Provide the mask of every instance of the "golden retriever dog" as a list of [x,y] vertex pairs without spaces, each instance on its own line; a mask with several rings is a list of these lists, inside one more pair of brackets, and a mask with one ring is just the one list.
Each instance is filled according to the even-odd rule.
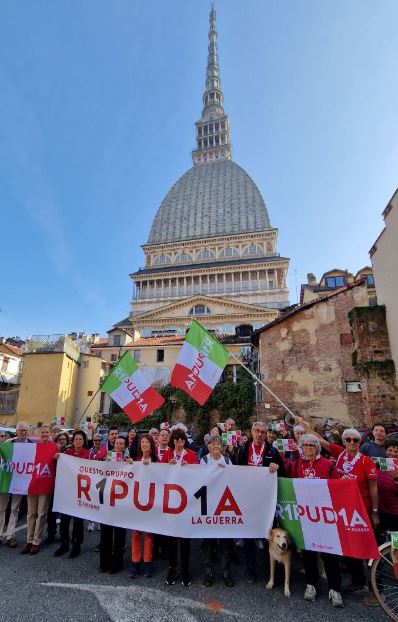
[[266,589],[272,589],[274,585],[275,571],[275,563],[277,562],[283,564],[285,572],[284,594],[287,598],[291,596],[290,589],[291,559],[292,559],[291,540],[289,534],[284,530],[280,528],[275,528],[270,530],[269,535],[269,546],[270,568],[270,577],[269,581],[266,585]]

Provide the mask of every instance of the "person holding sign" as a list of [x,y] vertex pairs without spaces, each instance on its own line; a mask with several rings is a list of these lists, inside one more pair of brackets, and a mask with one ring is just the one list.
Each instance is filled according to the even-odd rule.
[[[213,585],[214,578],[215,556],[219,556],[222,568],[224,582],[227,587],[234,587],[234,582],[230,570],[232,558],[234,552],[233,548],[234,544],[233,539],[204,539],[202,542],[202,548],[205,566],[205,571],[203,581],[203,586],[210,587]],[[222,443],[219,435],[210,436],[208,441],[209,453],[201,459],[200,464],[209,466],[216,465],[222,468],[227,467],[232,465],[231,460],[222,454]]]
[[[130,568],[129,577],[133,579],[137,577],[140,573],[140,565],[142,559],[144,566],[144,575],[147,579],[153,576],[153,570],[152,563],[154,536],[152,533],[143,532],[136,530],[132,530],[132,560]],[[146,465],[157,461],[157,454],[154,440],[152,434],[143,434],[139,441],[137,461],[140,461]],[[143,548],[142,545],[142,537],[143,539]]]
[[[240,451],[238,457],[238,465],[242,465],[257,467],[268,467],[271,473],[277,473],[281,476],[285,475],[283,462],[277,450],[265,439],[266,435],[266,428],[263,422],[258,421],[253,423],[251,431],[252,439],[247,441]],[[254,583],[257,577],[256,570],[256,540],[247,538],[244,542],[244,549],[246,568],[246,582],[250,584]]]
[[[336,460],[335,473],[338,477],[356,479],[358,487],[374,529],[379,525],[378,504],[377,475],[375,466],[370,457],[360,454],[360,445],[361,435],[358,430],[351,428],[345,429],[342,435],[343,447],[330,442],[322,438],[322,436],[312,429],[309,424],[300,417],[296,417],[296,421],[303,426],[307,434],[313,434],[319,439],[320,443]],[[367,586],[363,563],[362,559],[346,558],[351,576],[351,584],[345,587],[345,591],[351,593],[363,591]]]
[[[178,545],[180,549],[182,576],[182,585],[187,586],[191,585],[191,576],[189,567],[190,557],[190,539],[186,538],[182,538],[168,537],[168,546],[169,568],[166,580],[166,585],[174,585],[177,578],[177,563]],[[198,460],[195,452],[186,448],[186,436],[184,431],[180,428],[174,428],[170,434],[169,448],[163,456],[162,461],[171,465],[183,467],[188,464],[198,464]]]
[[[61,536],[61,546],[55,551],[54,556],[59,557],[69,551],[70,536],[69,527],[71,519],[73,520],[72,533],[71,539],[72,547],[68,557],[72,559],[80,555],[83,538],[84,528],[83,519],[76,517],[72,517],[62,513],[61,518],[60,532]],[[85,432],[81,430],[75,430],[72,435],[72,446],[68,448],[64,451],[65,455],[86,459],[90,458],[90,451],[86,448],[87,440]]]
[[[123,569],[123,558],[126,539],[126,529],[105,524],[101,524],[100,557],[100,573],[108,572],[113,575]],[[114,461],[118,460],[120,455],[120,461],[132,462],[126,447],[126,439],[122,436],[117,436],[117,431],[113,446],[108,450],[110,441],[105,446],[106,452],[103,456],[102,460],[109,461]],[[110,431],[115,430],[112,427]]]
[[[313,479],[326,479],[331,478],[333,469],[331,461],[321,456],[321,444],[316,436],[309,434],[301,434],[299,444],[301,450],[298,459],[293,468],[292,477],[296,478]],[[334,607],[344,607],[341,595],[341,575],[338,556],[327,553],[321,553],[321,557],[324,563],[329,591],[329,599]],[[314,602],[316,598],[319,575],[316,551],[302,550],[302,556],[307,586],[304,595],[304,599],[310,602]]]

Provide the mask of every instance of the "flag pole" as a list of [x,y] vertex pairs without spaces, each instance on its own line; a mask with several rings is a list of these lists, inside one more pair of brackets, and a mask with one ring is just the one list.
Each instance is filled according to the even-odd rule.
[[101,387],[100,386],[92,397],[90,401],[80,417],[75,425],[77,426],[80,422],[85,414],[96,397],[100,391],[101,389]]
[[282,400],[278,398],[272,390],[264,383],[247,367],[241,362],[239,358],[230,351],[229,352],[230,356],[234,359],[253,377],[262,387],[268,391],[277,402],[289,413],[294,417],[296,416],[287,406]]

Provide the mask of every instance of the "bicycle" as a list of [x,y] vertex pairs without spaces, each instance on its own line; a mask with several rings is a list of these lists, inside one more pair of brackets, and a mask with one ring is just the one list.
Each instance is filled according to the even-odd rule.
[[369,560],[370,574],[371,585],[375,596],[379,604],[387,615],[395,622],[398,622],[398,573],[396,578],[394,571],[394,562],[398,563],[398,549],[396,552],[396,560],[392,550],[392,546],[391,542],[387,542],[379,546],[381,557],[378,559]]

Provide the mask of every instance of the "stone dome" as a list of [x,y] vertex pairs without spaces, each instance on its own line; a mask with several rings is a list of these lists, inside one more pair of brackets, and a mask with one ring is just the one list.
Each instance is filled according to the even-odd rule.
[[266,206],[259,190],[249,175],[238,165],[231,160],[223,160],[193,166],[172,187],[162,202],[153,221],[147,244],[156,244],[211,237],[254,232],[266,229],[271,227]]

